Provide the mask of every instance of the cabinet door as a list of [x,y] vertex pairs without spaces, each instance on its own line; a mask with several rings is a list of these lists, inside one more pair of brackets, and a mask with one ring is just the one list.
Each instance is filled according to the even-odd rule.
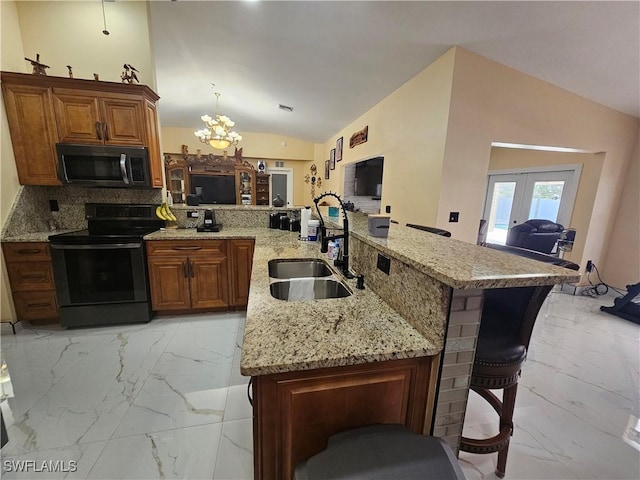
[[94,95],[84,95],[73,93],[73,90],[59,89],[54,89],[54,100],[56,119],[58,127],[59,137],[60,143],[97,144],[102,144],[104,137],[103,128],[100,115],[98,98]]
[[187,258],[184,256],[177,256],[173,257],[149,257],[148,262],[152,307],[155,310],[181,310],[191,308],[190,299]]
[[208,308],[226,307],[229,305],[228,300],[228,290],[227,286],[228,278],[226,257],[219,256],[217,257],[190,257],[191,306],[195,309]]
[[107,94],[95,94],[68,89],[54,89],[55,111],[60,141],[62,143],[97,144],[130,145],[139,146],[145,146],[145,132],[144,111],[142,99],[135,98],[129,98],[125,95]]
[[330,436],[346,429],[378,423],[396,423],[405,425],[416,433],[422,433],[425,418],[427,393],[430,387],[431,357],[397,360],[377,363],[253,377],[254,439],[254,466],[257,479],[291,479],[297,463],[325,449]]
[[57,175],[57,159],[55,147],[57,140],[57,135],[51,90],[43,87],[11,84],[3,81],[2,88],[7,117],[19,181],[23,185],[62,185]]
[[146,127],[144,119],[145,117],[145,108],[142,100],[134,98],[128,99],[120,96],[106,97],[101,97],[101,104],[104,126],[104,140],[106,144],[121,145],[129,145],[142,146],[146,145],[145,137]]
[[31,292],[15,292],[13,295],[14,304],[17,318],[21,320],[25,320],[29,321],[34,320],[54,319],[58,317],[58,312],[57,308],[56,295],[54,290]]
[[248,298],[251,275],[254,246],[254,240],[234,239],[228,240],[228,254],[229,262],[230,306],[246,306],[248,302]]
[[163,181],[163,162],[159,144],[158,125],[156,107],[154,102],[146,101],[146,130],[147,140],[145,143],[148,148],[152,186],[155,188],[162,188],[164,184]]

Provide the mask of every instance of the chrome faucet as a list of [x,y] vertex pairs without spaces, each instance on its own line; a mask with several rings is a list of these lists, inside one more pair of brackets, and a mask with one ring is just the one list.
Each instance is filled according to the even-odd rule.
[[[328,250],[328,242],[332,240],[343,239],[343,244],[342,257],[334,261],[335,265],[340,268],[344,276],[349,279],[354,278],[354,274],[350,271],[349,264],[349,225],[346,211],[344,203],[336,193],[330,192],[326,192],[313,199],[320,219],[320,227],[321,253],[326,253]],[[343,224],[343,233],[339,235],[327,236],[327,230],[325,226],[324,221],[318,206],[319,201],[326,196],[331,196],[337,199],[343,212],[344,217]]]

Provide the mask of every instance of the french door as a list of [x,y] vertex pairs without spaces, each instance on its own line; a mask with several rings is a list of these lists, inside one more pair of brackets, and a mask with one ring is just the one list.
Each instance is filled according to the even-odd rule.
[[568,227],[572,213],[579,177],[579,169],[510,173],[489,175],[483,218],[488,220],[487,241],[491,243],[505,244],[508,230],[511,226],[520,224],[530,219],[544,219],[556,222]]

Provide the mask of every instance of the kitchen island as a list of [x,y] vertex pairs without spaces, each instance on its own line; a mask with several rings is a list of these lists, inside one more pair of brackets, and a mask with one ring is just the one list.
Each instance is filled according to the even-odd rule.
[[[386,422],[404,423],[415,431],[442,437],[457,450],[462,429],[484,289],[555,284],[574,281],[578,278],[575,272],[392,224],[387,239],[370,238],[361,219],[353,219],[351,242],[352,266],[356,272],[365,276],[365,290],[355,289],[355,280],[344,280],[354,294],[344,298],[288,302],[271,297],[268,261],[275,259],[320,257],[319,244],[299,241],[296,233],[262,228],[226,228],[220,233],[196,233],[192,229],[152,233],[147,239],[214,238],[256,238],[241,365],[242,374],[252,376],[254,400],[254,456],[255,478],[290,478],[295,463],[324,448],[327,437],[339,429],[367,423]],[[388,275],[377,268],[379,255],[386,258],[390,266]]]

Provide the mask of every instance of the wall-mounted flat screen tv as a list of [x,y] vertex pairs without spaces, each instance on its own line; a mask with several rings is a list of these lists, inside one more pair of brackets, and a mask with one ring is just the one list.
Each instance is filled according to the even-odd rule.
[[200,203],[209,204],[236,204],[235,175],[190,175],[191,194],[200,195]]
[[356,163],[355,180],[355,196],[363,196],[380,197],[381,191],[383,172],[383,167],[384,157],[377,157]]

